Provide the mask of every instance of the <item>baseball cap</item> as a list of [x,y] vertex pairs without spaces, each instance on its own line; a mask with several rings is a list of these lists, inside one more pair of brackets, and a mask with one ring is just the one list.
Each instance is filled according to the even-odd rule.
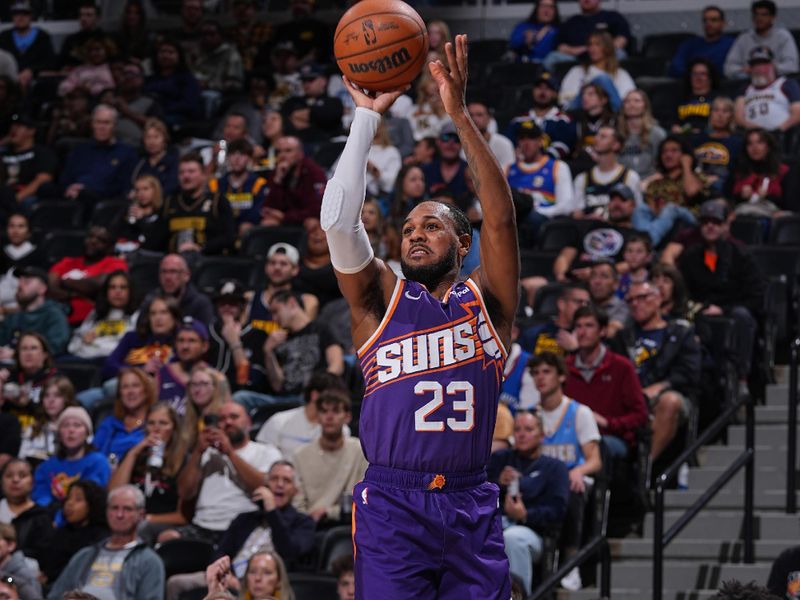
[[12,15],[16,13],[33,13],[32,8],[30,2],[26,0],[17,0],[11,4],[10,11]]
[[47,285],[49,280],[47,272],[43,269],[28,265],[30,266],[19,267],[15,269],[14,274],[17,278],[22,277],[37,278],[41,280]]
[[276,253],[285,255],[294,266],[298,265],[299,261],[299,253],[297,249],[290,244],[284,242],[280,242],[272,245],[267,252],[267,259],[272,258]]
[[701,205],[699,213],[699,220],[708,219],[713,219],[722,222],[727,219],[729,212],[728,206],[726,202],[718,200],[708,200]]
[[765,46],[757,46],[750,51],[748,59],[748,64],[752,65],[758,63],[772,62],[774,58],[774,54],[770,48]]
[[183,331],[193,331],[204,341],[209,341],[209,334],[207,326],[199,320],[189,316],[186,317],[184,317],[177,329],[176,333]]
[[529,119],[521,122],[518,129],[517,133],[517,137],[539,138],[543,135],[541,128],[537,125],[535,121]]
[[618,183],[612,187],[609,193],[609,197],[618,196],[627,201],[632,201],[635,199],[635,195],[632,189],[628,186],[622,183]]
[[312,80],[318,77],[323,77],[327,75],[325,68],[321,65],[314,63],[304,65],[300,70],[300,76],[302,80]]
[[215,291],[214,298],[215,302],[224,299],[229,299],[238,302],[243,302],[245,298],[244,287],[237,279],[225,279],[220,282],[219,286]]
[[556,77],[551,73],[547,71],[542,71],[534,80],[533,85],[535,87],[542,83],[546,84],[555,91],[559,91],[559,83]]
[[36,127],[36,123],[34,119],[29,115],[25,113],[17,113],[12,116],[12,125],[16,124],[35,129]]

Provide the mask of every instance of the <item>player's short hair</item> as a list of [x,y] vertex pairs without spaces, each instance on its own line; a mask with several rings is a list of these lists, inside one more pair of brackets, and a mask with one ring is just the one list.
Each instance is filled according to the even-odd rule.
[[644,232],[638,232],[638,231],[630,234],[628,238],[625,242],[624,247],[627,247],[630,243],[635,242],[643,243],[648,253],[649,252],[652,252],[652,239],[648,233]]
[[576,311],[573,318],[573,327],[580,318],[591,318],[595,319],[601,329],[607,327],[609,322],[609,317],[605,310],[594,305],[589,305],[578,308]]
[[351,412],[351,402],[349,396],[344,392],[337,390],[325,390],[316,399],[315,404],[318,410],[322,410],[325,405],[331,405],[335,408],[340,407],[346,412]]
[[531,374],[535,368],[544,364],[555,368],[560,376],[567,376],[567,368],[564,359],[559,355],[553,352],[545,351],[540,353],[532,355],[528,362],[527,366]]
[[470,235],[472,234],[472,227],[470,222],[466,215],[459,207],[454,204],[435,199],[432,199],[428,201],[446,206],[449,210],[450,215],[453,220],[457,235],[461,236],[465,234]]

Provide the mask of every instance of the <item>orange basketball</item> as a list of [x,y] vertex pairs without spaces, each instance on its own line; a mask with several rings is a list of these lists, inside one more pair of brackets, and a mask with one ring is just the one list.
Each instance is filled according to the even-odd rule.
[[345,12],[338,24],[334,38],[334,52],[337,63],[343,74],[355,84],[372,91],[385,91],[404,86],[415,79],[424,65],[428,51],[428,34],[423,20],[413,8],[401,0],[362,0]]

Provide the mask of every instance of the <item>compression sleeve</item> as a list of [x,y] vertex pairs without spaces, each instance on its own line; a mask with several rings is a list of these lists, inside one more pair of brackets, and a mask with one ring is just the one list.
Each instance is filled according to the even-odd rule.
[[327,236],[332,264],[337,271],[347,274],[357,273],[364,269],[375,256],[361,220],[361,213],[366,191],[366,168],[368,152],[381,119],[378,113],[362,107],[357,107],[348,138],[332,179],[328,181],[322,200],[320,223]]

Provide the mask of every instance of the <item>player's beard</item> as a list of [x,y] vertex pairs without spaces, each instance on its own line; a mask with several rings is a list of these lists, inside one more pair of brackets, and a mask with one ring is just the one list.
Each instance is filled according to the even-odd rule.
[[452,244],[445,255],[440,259],[434,263],[416,266],[408,263],[401,257],[401,266],[402,272],[406,279],[418,282],[423,285],[430,291],[435,290],[447,274],[450,273],[456,263],[457,249],[456,245]]

